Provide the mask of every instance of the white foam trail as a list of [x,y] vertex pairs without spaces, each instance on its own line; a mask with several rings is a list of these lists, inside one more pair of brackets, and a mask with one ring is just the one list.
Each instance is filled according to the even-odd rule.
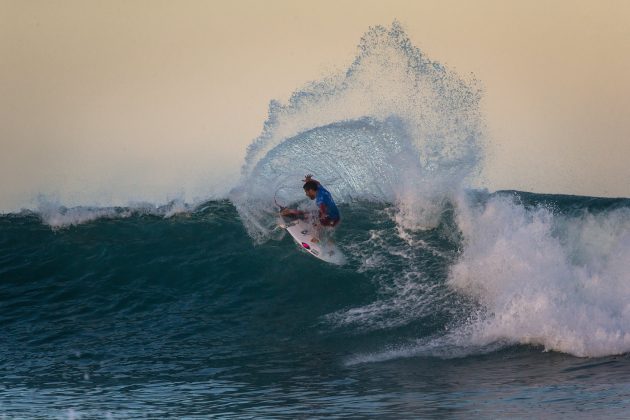
[[378,298],[369,304],[340,310],[327,315],[323,318],[335,328],[351,328],[356,332],[362,332],[391,329],[420,321],[424,318],[434,316],[438,313],[446,315],[458,311],[458,309],[449,308],[449,304],[458,299],[458,295],[435,276],[435,266],[447,264],[454,256],[448,251],[436,247],[421,238],[426,232],[408,231],[390,222],[395,218],[398,211],[395,207],[390,207],[370,214],[385,225],[369,231],[369,237],[363,240],[353,240],[346,244],[344,250],[354,260],[359,262],[359,271],[365,273],[378,288]]
[[345,360],[345,365],[349,366],[359,364],[381,362],[402,358],[417,357],[435,357],[445,359],[460,358],[468,356],[472,354],[483,354],[496,351],[505,346],[505,342],[496,341],[482,345],[471,342],[470,333],[463,329],[458,329],[442,335],[420,339],[408,344],[396,345],[381,351],[356,354],[350,357]]
[[515,343],[543,345],[546,349],[564,352],[579,356],[602,356],[630,352],[630,209],[624,208],[597,214],[585,212],[578,216],[558,215],[543,207],[527,208],[504,196],[492,197],[485,205],[477,207],[462,202],[459,210],[458,223],[465,237],[465,250],[450,272],[449,284],[457,290],[476,299],[486,309],[486,315],[469,325],[472,344],[481,345],[502,341]]

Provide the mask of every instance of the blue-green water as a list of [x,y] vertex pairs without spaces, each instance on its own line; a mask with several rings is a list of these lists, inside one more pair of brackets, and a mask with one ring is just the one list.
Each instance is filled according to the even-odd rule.
[[[625,301],[610,313],[610,319],[560,326],[571,330],[596,352],[604,344],[611,354],[583,358],[555,349],[553,323],[537,325],[539,314],[524,323],[512,320],[510,334],[501,334],[505,318],[527,317],[529,313],[483,313],[483,299],[456,286],[449,268],[466,258],[462,235],[454,221],[454,209],[445,212],[438,227],[402,238],[386,206],[364,203],[342,206],[344,221],[335,236],[350,261],[341,267],[324,263],[300,251],[288,237],[255,246],[230,201],[214,201],[168,218],[136,210],[122,217],[103,218],[54,230],[33,212],[0,217],[1,376],[0,411],[8,417],[170,417],[183,416],[292,417],[355,416],[402,417],[547,417],[551,415],[623,416],[630,402],[630,360],[623,354],[630,349],[623,337],[630,333],[625,312],[629,286],[608,291]],[[498,202],[510,203],[512,211],[549,212],[550,240],[568,238],[564,224],[571,222],[599,238],[603,233],[583,224],[591,216],[627,228],[630,223],[629,201],[505,193],[490,196],[470,193],[477,205],[488,211]],[[565,319],[563,312],[579,316],[575,310],[604,311],[608,309],[595,294],[574,292],[581,279],[555,279],[547,272],[548,296],[557,293],[553,285],[563,281],[565,299],[543,315]],[[529,310],[524,293],[507,279],[500,277],[513,304]],[[612,265],[598,273],[601,290],[615,280]],[[604,232],[620,246],[628,246],[628,230]],[[597,336],[602,330],[618,333],[617,341]],[[485,325],[500,331],[495,335],[474,332]],[[528,343],[530,330],[539,330],[539,342]],[[511,276],[517,273],[497,273],[489,267],[486,275]],[[532,219],[519,229],[531,229],[537,222]],[[591,261],[591,270],[603,261]],[[626,270],[621,281],[630,281]]]

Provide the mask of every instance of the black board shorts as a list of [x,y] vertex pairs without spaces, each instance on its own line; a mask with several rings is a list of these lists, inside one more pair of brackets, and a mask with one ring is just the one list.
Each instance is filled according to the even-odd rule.
[[340,218],[335,219],[331,219],[331,218],[326,217],[320,219],[320,222],[322,226],[334,227],[340,222]]

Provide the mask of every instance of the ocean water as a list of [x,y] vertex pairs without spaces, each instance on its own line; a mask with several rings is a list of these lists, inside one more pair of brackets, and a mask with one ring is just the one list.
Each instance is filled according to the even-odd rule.
[[[0,411],[9,418],[65,417],[170,417],[215,415],[221,417],[306,417],[375,415],[381,417],[541,417],[574,415],[623,417],[630,403],[630,340],[628,268],[630,257],[630,200],[546,196],[509,192],[489,194],[469,193],[484,221],[478,221],[481,237],[466,237],[457,223],[457,210],[447,209],[437,228],[401,235],[390,206],[361,202],[342,206],[344,220],[335,237],[349,260],[345,266],[328,265],[299,250],[288,236],[257,245],[248,235],[234,206],[228,200],[206,202],[197,209],[168,217],[139,209],[53,230],[36,212],[0,217],[1,374]],[[497,229],[485,229],[483,223],[498,223]],[[556,269],[540,263],[550,257]],[[532,245],[531,254],[520,249]]]
[[[5,418],[309,418],[332,417],[423,418],[626,418],[630,400],[630,199],[547,195],[515,191],[490,192],[473,186],[482,173],[486,142],[480,86],[428,58],[414,46],[396,22],[390,27],[372,27],[360,41],[357,57],[347,71],[299,88],[285,105],[272,100],[264,129],[247,150],[240,179],[227,195],[197,202],[133,203],[126,206],[65,206],[53,197],[40,197],[38,207],[0,215],[0,412]],[[300,180],[310,172],[331,191],[343,215],[333,238],[348,260],[341,266],[327,264],[304,253],[277,225],[277,203],[313,211],[313,204],[304,198]]]

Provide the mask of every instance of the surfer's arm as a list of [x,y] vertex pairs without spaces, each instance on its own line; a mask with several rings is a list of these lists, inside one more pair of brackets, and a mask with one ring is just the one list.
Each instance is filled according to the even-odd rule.
[[319,206],[319,219],[321,220],[326,218],[327,216],[328,218],[328,210],[326,204],[322,203]]
[[306,212],[299,210],[286,208],[281,211],[281,215],[284,216],[302,218],[305,216]]

